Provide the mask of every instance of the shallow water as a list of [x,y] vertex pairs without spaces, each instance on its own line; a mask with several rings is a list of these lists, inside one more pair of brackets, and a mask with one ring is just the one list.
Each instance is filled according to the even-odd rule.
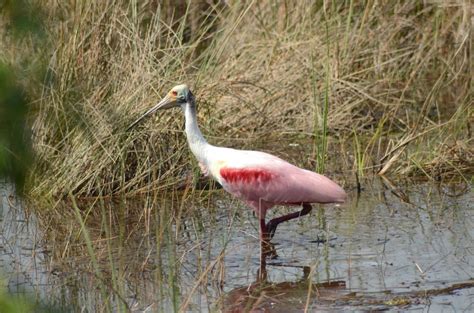
[[[98,265],[93,264],[74,220],[55,237],[53,226],[44,231],[32,213],[28,217],[7,187],[1,188],[1,243],[0,268],[11,292],[23,292],[69,310],[90,312],[111,310],[116,311],[223,311],[302,312],[306,306],[311,311],[411,310],[417,312],[434,311],[474,311],[474,219],[473,192],[471,186],[422,184],[391,187],[382,181],[368,183],[360,195],[352,191],[349,202],[338,208],[329,205],[314,209],[311,215],[279,225],[273,241],[277,256],[261,262],[257,220],[247,208],[221,191],[207,193],[203,200],[191,200],[198,194],[191,194],[185,202],[183,194],[174,194],[174,201],[124,201],[104,204],[102,213],[94,206],[86,223]],[[269,215],[277,216],[290,210],[276,207]],[[104,221],[108,221],[109,228],[104,229]]]

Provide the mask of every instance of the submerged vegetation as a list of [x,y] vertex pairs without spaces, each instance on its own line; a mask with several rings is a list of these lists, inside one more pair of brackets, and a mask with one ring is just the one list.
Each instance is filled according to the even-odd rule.
[[[171,113],[157,116],[134,131],[126,133],[126,127],[141,113],[159,100],[172,85],[187,82],[196,94],[203,131],[212,143],[247,148],[258,146],[269,151],[282,140],[313,146],[313,152],[304,159],[292,160],[303,166],[349,177],[379,173],[396,176],[426,176],[429,180],[456,176],[469,180],[473,172],[471,59],[470,42],[470,9],[467,2],[434,2],[392,1],[382,4],[369,1],[214,1],[171,2],[149,1],[132,2],[115,0],[108,1],[44,3],[46,37],[53,48],[47,61],[47,73],[40,87],[30,91],[34,149],[36,158],[29,181],[30,193],[35,196],[62,197],[71,192],[76,195],[130,194],[169,187],[178,183],[193,166],[181,132],[182,116]],[[21,62],[22,58],[6,48],[1,58],[8,62]],[[34,46],[24,42],[22,57],[35,54]],[[9,33],[3,28],[2,37]]]

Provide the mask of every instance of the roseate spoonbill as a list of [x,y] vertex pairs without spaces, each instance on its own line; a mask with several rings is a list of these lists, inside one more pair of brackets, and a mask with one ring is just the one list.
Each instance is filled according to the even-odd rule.
[[[299,168],[277,157],[264,152],[240,150],[210,145],[202,135],[197,123],[195,97],[185,84],[175,86],[160,102],[146,112],[127,128],[130,129],[145,117],[161,109],[180,107],[185,114],[185,131],[190,149],[197,159],[204,175],[210,175],[222,185],[224,189],[249,205],[256,213],[260,221],[260,238],[267,243],[273,236],[277,227],[280,223],[306,215],[312,210],[311,203],[343,203],[346,198],[346,193],[341,187],[328,178],[314,172]],[[265,223],[266,211],[276,205],[302,206],[301,211],[275,218]]]

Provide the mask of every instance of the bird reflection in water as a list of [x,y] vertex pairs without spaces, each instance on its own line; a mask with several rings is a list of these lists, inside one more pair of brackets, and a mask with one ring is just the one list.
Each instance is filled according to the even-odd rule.
[[[225,312],[300,312],[308,308],[313,308],[315,300],[318,305],[329,306],[342,296],[347,295],[348,292],[345,281],[339,280],[320,283],[311,283],[311,267],[294,265],[274,264],[269,263],[275,257],[276,253],[275,246],[271,243],[266,243],[261,245],[260,258],[260,263],[256,277],[256,281],[249,285],[236,288],[225,294],[223,298],[221,310]],[[269,282],[267,267],[274,268],[301,268],[302,274],[301,280],[293,281],[288,281],[276,283]]]

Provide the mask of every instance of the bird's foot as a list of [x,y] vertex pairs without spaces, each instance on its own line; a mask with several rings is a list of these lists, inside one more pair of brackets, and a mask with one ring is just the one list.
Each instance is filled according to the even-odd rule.
[[262,256],[265,260],[267,258],[271,259],[274,259],[278,257],[274,244],[264,240],[261,244],[261,252]]

